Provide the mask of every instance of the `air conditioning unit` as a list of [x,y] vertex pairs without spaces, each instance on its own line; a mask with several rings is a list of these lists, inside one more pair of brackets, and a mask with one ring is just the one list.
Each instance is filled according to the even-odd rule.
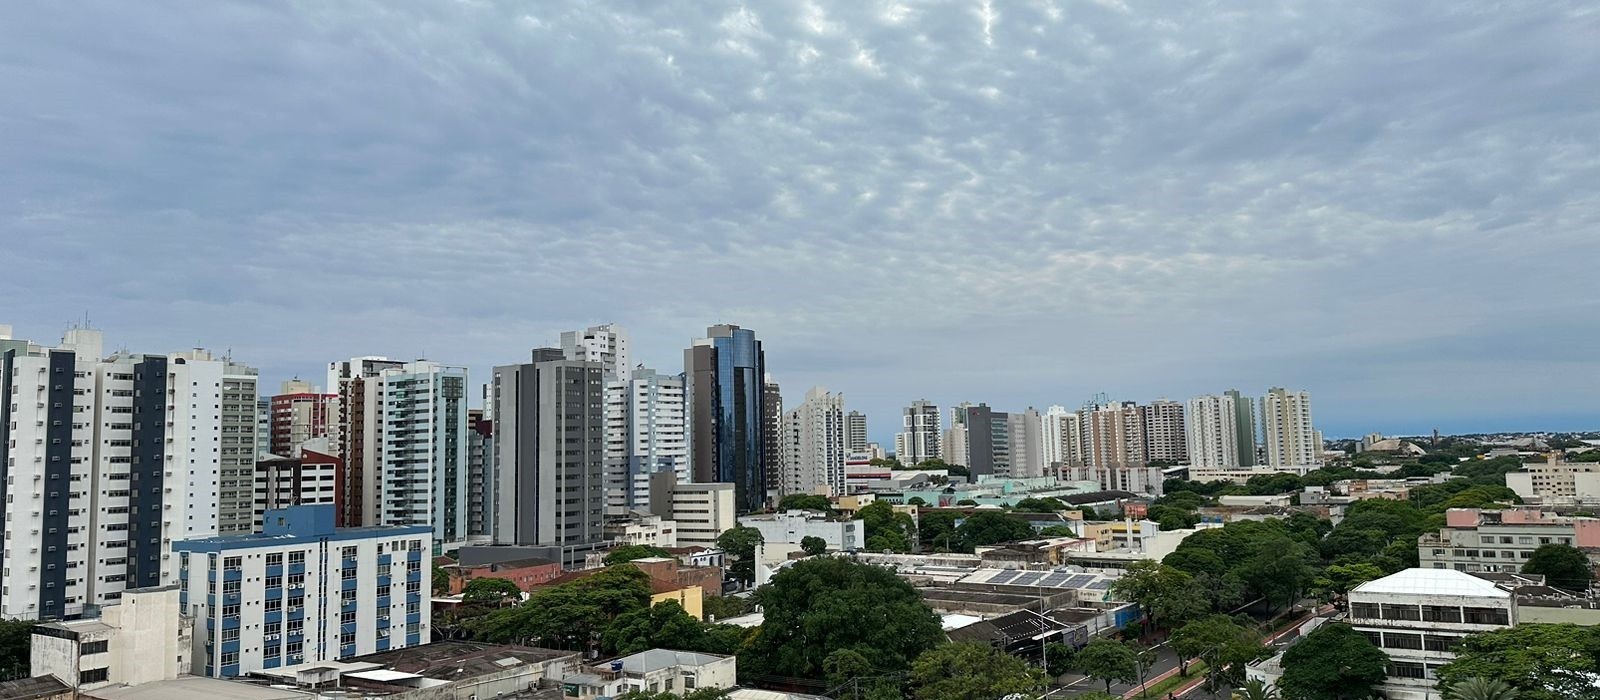
[[264,639],[267,641],[273,641],[279,639],[280,635],[276,634],[268,634],[270,635],[265,635]]

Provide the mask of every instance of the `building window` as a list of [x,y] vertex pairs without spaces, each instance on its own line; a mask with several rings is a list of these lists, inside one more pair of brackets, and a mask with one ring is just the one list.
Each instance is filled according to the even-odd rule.
[[1417,679],[1421,679],[1425,678],[1425,670],[1423,664],[1408,662],[1393,662],[1390,666],[1388,674],[1393,677]]
[[340,636],[340,642],[341,646],[350,646],[355,644],[355,633],[342,633]]
[[1352,618],[1371,619],[1377,619],[1380,617],[1378,604],[1374,603],[1352,603],[1350,609]]
[[291,565],[296,564],[304,564],[306,555],[305,550],[297,550],[289,552],[289,562]]
[[225,642],[236,641],[239,639],[239,628],[227,628],[222,631],[221,637],[221,641]]
[[1461,609],[1454,606],[1445,606],[1425,605],[1422,609],[1422,620],[1430,622],[1439,622],[1460,623],[1462,619]]
[[242,557],[236,556],[224,558],[224,565],[223,567],[225,571],[239,571],[242,567]]
[[221,665],[226,666],[237,665],[238,663],[239,656],[238,652],[224,652],[221,657]]
[[280,598],[270,598],[265,601],[264,610],[266,612],[281,612],[283,605],[283,600]]
[[283,584],[283,576],[279,575],[267,576],[265,584],[266,588],[281,588]]
[[1415,605],[1406,605],[1384,604],[1381,606],[1382,614],[1382,619],[1393,620],[1420,621],[1420,613],[1419,606]]
[[98,641],[87,642],[81,645],[80,653],[83,655],[98,653],[102,653],[108,651],[108,641],[102,640]]
[[1464,609],[1465,622],[1469,624],[1492,625],[1505,626],[1509,624],[1508,611],[1504,609],[1486,608],[1476,608],[1470,607]]
[[84,684],[102,682],[108,680],[109,674],[109,667],[104,668],[92,669],[80,672],[79,677],[79,683]]
[[1411,633],[1389,632],[1383,632],[1384,648],[1400,649],[1421,650],[1423,646],[1420,634]]
[[266,566],[281,566],[283,563],[283,553],[270,553],[266,555]]
[[240,613],[240,604],[228,604],[222,606],[221,611],[222,617],[227,618],[238,618]]
[[357,558],[357,547],[353,546],[344,546],[341,551],[341,558],[345,560],[353,560]]
[[1432,652],[1452,652],[1459,642],[1458,638],[1433,635],[1426,635],[1424,638],[1424,650]]

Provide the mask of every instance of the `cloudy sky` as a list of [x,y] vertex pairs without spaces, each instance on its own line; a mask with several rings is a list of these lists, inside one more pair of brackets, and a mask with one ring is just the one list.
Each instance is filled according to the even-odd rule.
[[467,364],[480,376],[573,328],[613,320],[631,329],[639,361],[681,370],[681,348],[717,321],[753,327],[766,342],[769,365],[791,401],[813,384],[844,392],[885,440],[908,400],[984,401],[1003,409],[1079,404],[1096,391],[1132,400],[1281,385],[1312,391],[1317,421],[1329,433],[1600,427],[1600,13],[1591,2],[1136,2],[1077,0],[966,2],[462,2],[3,3],[0,13],[0,318],[21,336],[49,342],[87,312],[113,345],[158,352],[204,344],[259,366],[270,383],[361,353]]

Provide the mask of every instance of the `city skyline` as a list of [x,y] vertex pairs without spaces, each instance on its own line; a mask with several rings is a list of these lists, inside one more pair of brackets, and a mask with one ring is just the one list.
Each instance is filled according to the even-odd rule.
[[774,377],[793,396],[828,385],[869,416],[872,439],[890,445],[900,409],[912,400],[985,402],[1003,412],[1079,402],[1097,392],[1143,401],[1283,386],[1313,391],[1327,435],[1596,428],[1600,376],[1590,370],[1595,300],[1582,285],[1600,252],[1597,147],[1598,17],[1574,5],[1380,4],[1359,11],[1271,4],[1229,14],[1183,4],[1134,7],[1111,2],[980,6],[658,4],[649,6],[467,3],[372,12],[331,7],[109,6],[76,17],[44,5],[0,8],[0,86],[29,100],[5,110],[6,140],[0,293],[19,336],[51,343],[84,312],[127,348],[177,350],[200,344],[260,368],[265,385],[314,376],[328,359],[373,354],[467,366],[476,379],[569,331],[612,320],[630,329],[635,363],[674,372],[674,353],[706,326],[731,322],[760,332]]

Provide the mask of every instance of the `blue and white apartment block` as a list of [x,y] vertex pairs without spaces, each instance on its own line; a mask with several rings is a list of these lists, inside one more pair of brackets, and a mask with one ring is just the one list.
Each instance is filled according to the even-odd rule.
[[330,661],[423,644],[429,641],[430,599],[424,578],[434,530],[426,526],[335,528],[335,505],[318,503],[265,512],[263,533],[176,541],[172,548],[179,558],[180,603],[194,618],[194,673],[214,677],[240,676],[259,670]]

